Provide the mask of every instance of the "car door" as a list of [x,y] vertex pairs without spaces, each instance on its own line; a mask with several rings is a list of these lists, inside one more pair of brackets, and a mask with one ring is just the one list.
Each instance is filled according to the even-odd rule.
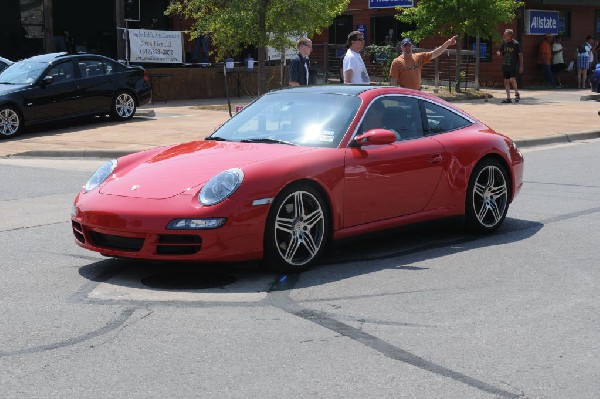
[[[34,86],[28,90],[23,102],[23,111],[26,119],[30,122],[39,122],[49,120],[58,119],[71,116],[75,114],[77,106],[77,83],[75,77],[74,66],[72,60],[65,60],[52,66],[42,75]],[[53,78],[50,83],[44,82],[44,78],[49,76]]]
[[[399,138],[395,143],[384,145],[352,146],[347,149],[345,154],[344,219],[344,228],[407,215],[423,210],[431,198],[437,186],[443,171],[443,146],[433,138],[424,135],[421,113],[418,99],[406,96],[383,96],[373,101],[357,130],[357,134],[362,134],[367,129],[377,128],[373,125],[363,126],[370,120],[379,120],[382,128],[394,131]],[[382,112],[381,116],[371,118],[370,112]]]
[[110,106],[113,94],[114,78],[113,69],[112,65],[99,58],[80,58],[78,61],[78,67],[80,75],[78,82],[79,89],[78,94],[80,98],[80,107],[79,111],[83,113],[106,112],[110,110]]

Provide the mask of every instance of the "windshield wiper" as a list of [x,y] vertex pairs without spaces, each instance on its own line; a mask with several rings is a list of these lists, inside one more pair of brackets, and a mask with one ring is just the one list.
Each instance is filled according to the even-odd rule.
[[229,141],[229,140],[222,137],[216,136],[209,136],[211,137],[207,137],[203,140],[207,141],[209,140],[216,141]]
[[255,138],[253,139],[246,139],[240,140],[240,142],[247,143],[263,143],[282,144],[296,146],[297,144],[292,142],[281,140],[274,139],[270,138]]

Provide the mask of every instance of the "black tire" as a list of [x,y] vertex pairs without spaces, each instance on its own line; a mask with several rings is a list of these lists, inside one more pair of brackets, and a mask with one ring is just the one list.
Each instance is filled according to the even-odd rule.
[[470,231],[478,233],[489,233],[494,231],[499,228],[505,219],[509,205],[509,200],[510,186],[508,173],[505,168],[499,161],[492,159],[484,159],[474,168],[467,191],[465,215],[466,226]]
[[130,92],[124,91],[119,91],[113,99],[111,107],[111,116],[113,119],[122,121],[131,119],[134,115],[136,111],[136,101],[134,97]]
[[299,183],[287,187],[279,194],[271,207],[265,229],[265,256],[267,264],[272,270],[282,273],[298,273],[307,270],[319,257],[323,252],[328,242],[330,227],[330,220],[328,208],[321,194],[310,185]]
[[21,129],[22,131],[23,120],[18,110],[11,106],[2,106],[0,109],[0,138],[5,138],[14,136],[20,133]]

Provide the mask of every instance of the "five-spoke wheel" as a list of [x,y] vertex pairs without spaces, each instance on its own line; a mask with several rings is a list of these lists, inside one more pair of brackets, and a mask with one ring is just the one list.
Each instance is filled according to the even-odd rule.
[[467,194],[466,207],[466,217],[467,227],[474,231],[486,233],[496,230],[503,222],[507,213],[509,202],[509,181],[507,173],[505,169],[498,161],[491,159],[486,159],[478,164],[475,168],[472,174]]
[[309,185],[303,184],[296,184],[283,190],[272,205],[265,232],[265,251],[267,260],[274,269],[280,272],[298,272],[306,270],[318,257],[323,252],[328,239],[329,223],[329,216],[327,208],[321,194],[315,189]]
[[120,120],[126,120],[131,119],[134,115],[136,111],[136,103],[134,98],[129,92],[118,92],[113,101],[111,112],[111,116],[115,119]]
[[21,130],[22,124],[22,120],[17,110],[12,107],[6,106],[0,108],[0,138],[4,137],[8,137],[16,135]]

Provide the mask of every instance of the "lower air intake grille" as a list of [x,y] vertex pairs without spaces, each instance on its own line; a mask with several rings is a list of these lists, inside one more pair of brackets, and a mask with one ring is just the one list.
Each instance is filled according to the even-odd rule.
[[126,237],[104,234],[96,232],[91,232],[91,235],[96,246],[111,249],[115,249],[119,250],[135,252],[139,251],[142,247],[144,243],[144,238],[136,238]]
[[158,254],[167,255],[188,255],[196,253],[201,249],[202,243],[201,237],[194,235],[159,235],[158,239],[157,250],[156,248]]

